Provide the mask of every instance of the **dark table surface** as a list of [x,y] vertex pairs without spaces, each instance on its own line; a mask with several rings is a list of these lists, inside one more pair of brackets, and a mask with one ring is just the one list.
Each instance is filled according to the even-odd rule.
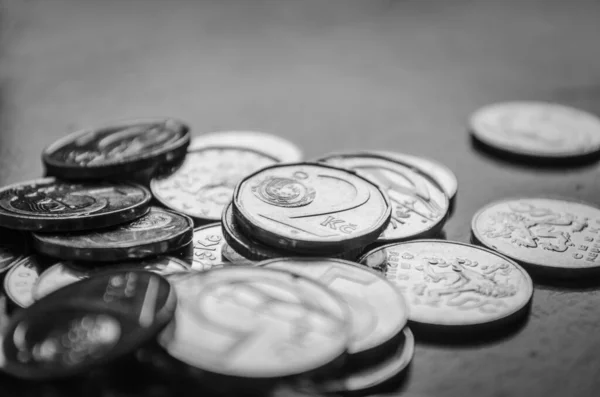
[[[470,142],[465,123],[471,111],[486,103],[516,99],[555,101],[600,114],[600,0],[541,1],[531,0],[474,1],[464,0],[273,0],[103,1],[5,0],[0,11],[0,184],[41,176],[40,153],[45,146],[70,131],[120,118],[168,115],[189,121],[195,132],[234,129],[266,130],[293,140],[305,149],[308,158],[338,149],[379,148],[429,156],[446,164],[457,173],[460,185],[455,213],[444,229],[449,239],[468,242],[471,217],[482,205],[501,197],[558,194],[600,204],[600,168],[595,164],[561,169],[512,164],[477,151]],[[560,287],[537,283],[532,310],[526,325],[506,338],[475,345],[441,346],[419,342],[411,369],[401,389],[390,395],[422,396],[600,396],[600,287]]]

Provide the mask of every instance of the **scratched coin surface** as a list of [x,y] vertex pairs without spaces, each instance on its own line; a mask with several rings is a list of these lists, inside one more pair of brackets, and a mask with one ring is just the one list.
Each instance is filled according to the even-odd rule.
[[4,279],[4,290],[12,303],[19,307],[28,307],[34,302],[33,291],[35,285],[41,273],[49,266],[55,263],[55,262],[36,255],[31,255],[26,257],[13,266]]
[[3,274],[28,254],[29,248],[24,234],[20,232],[3,228],[0,227],[0,274]]
[[388,195],[392,207],[391,220],[387,227],[378,238],[377,242],[386,243],[434,235],[443,227],[449,211],[449,200],[442,188],[436,181],[426,174],[408,164],[396,159],[375,153],[351,153],[347,154],[334,154],[321,159],[320,161],[333,165],[354,170],[366,176]]
[[76,260],[104,262],[148,257],[163,254],[177,250],[191,243],[193,236],[193,221],[187,216],[157,207],[151,207],[147,214],[131,222],[109,228],[73,233],[33,233],[33,246],[37,251],[49,256],[67,260]]
[[53,231],[65,231],[84,230],[110,226],[136,219],[147,212],[151,196],[149,191],[140,185],[126,182],[112,183],[99,182],[95,183],[79,183],[73,184],[61,181],[54,178],[46,178],[37,180],[23,182],[0,188],[0,223],[6,228],[48,232]]
[[246,233],[269,245],[307,254],[328,254],[349,251],[373,242],[387,226],[390,220],[391,208],[387,196],[373,183],[364,177],[350,171],[324,164],[309,163],[275,165],[261,170],[247,177],[236,187],[233,204],[233,213],[240,226]]
[[371,250],[361,258],[360,263],[382,272],[386,278],[399,287],[408,305],[409,320],[423,324],[445,326],[462,326],[493,323],[507,322],[521,315],[529,305],[533,291],[532,282],[528,274],[516,263],[490,250],[462,243],[439,240],[421,240],[417,241],[391,244]]
[[173,330],[160,336],[159,342],[171,356],[182,362],[210,373],[237,377],[266,379],[297,375],[310,371],[327,368],[344,356],[349,340],[349,312],[343,301],[335,294],[317,282],[304,277],[273,269],[241,267],[226,267],[169,279],[177,293],[178,301]]
[[339,259],[327,258],[279,258],[258,263],[257,266],[282,270],[312,278],[324,284],[333,291],[339,294],[348,305],[350,309],[352,323],[351,328],[351,341],[347,351],[355,358],[360,357],[361,362],[364,366],[364,359],[375,359],[387,353],[391,346],[398,342],[401,332],[407,321],[407,312],[404,300],[398,289],[377,272],[356,263]]
[[475,138],[486,144],[498,149],[522,155],[550,158],[574,157],[597,153],[600,149],[600,119],[592,114],[573,108],[557,104],[540,102],[507,102],[489,105],[477,110],[470,118],[471,131]]
[[81,179],[98,178],[137,171],[184,156],[190,141],[189,128],[181,122],[173,119],[141,119],[120,122],[91,129],[86,129],[70,134],[54,143],[44,150],[42,156],[48,175],[71,179]]
[[224,208],[231,201],[234,189],[237,183],[247,175],[266,166],[276,163],[276,159],[260,152],[242,148],[216,148],[212,147],[194,151],[189,151],[182,165],[171,174],[154,178],[150,184],[153,194],[163,205],[197,219],[206,220],[220,220]]
[[550,275],[571,276],[583,275],[600,269],[600,209],[591,205],[574,201],[545,198],[518,198],[496,201],[486,206],[475,215],[472,222],[472,232],[478,242],[519,262],[531,270]]

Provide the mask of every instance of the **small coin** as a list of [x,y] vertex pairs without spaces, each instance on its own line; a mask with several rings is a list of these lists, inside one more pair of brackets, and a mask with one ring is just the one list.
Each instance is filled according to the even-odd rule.
[[105,182],[73,184],[57,180],[53,178],[45,178],[37,180],[18,183],[0,189],[0,223],[6,228],[48,232],[53,231],[71,231],[91,229],[106,227],[133,220],[143,215],[148,211],[148,207],[151,196],[149,191],[142,186],[132,183],[103,183]]
[[449,211],[449,200],[441,186],[427,174],[398,159],[387,157],[380,153],[365,153],[334,154],[324,157],[320,161],[336,166],[358,171],[380,187],[388,196],[392,207],[390,224],[378,238],[377,243],[386,243],[434,235],[443,227]]
[[214,223],[194,229],[193,240],[193,246],[192,269],[201,271],[208,270],[214,267],[222,267],[224,264],[222,252],[224,248],[225,242],[220,223]]
[[351,341],[348,348],[348,353],[352,355],[352,359],[359,359],[364,366],[364,359],[377,359],[386,354],[391,346],[397,343],[407,320],[407,312],[404,300],[397,288],[378,273],[368,268],[349,261],[329,258],[281,258],[260,262],[257,266],[282,270],[312,278],[324,284],[333,291],[339,294],[348,305],[350,309],[352,323]]
[[532,271],[552,276],[571,277],[587,275],[600,270],[600,209],[588,204],[558,199],[540,198],[519,198],[496,201],[486,206],[475,215],[472,222],[472,232],[478,242],[519,262]]
[[484,324],[492,325],[507,322],[517,317],[526,310],[531,300],[533,292],[532,282],[528,274],[516,263],[490,250],[462,243],[439,240],[418,240],[420,241],[391,244],[369,251],[359,262],[384,273],[387,279],[398,286],[406,299],[410,320],[417,323],[441,326],[468,326]]
[[25,258],[29,250],[25,236],[23,233],[8,229],[0,228],[0,274],[4,273],[7,271],[19,261]]
[[557,104],[538,102],[507,102],[488,105],[478,110],[471,116],[470,121],[471,132],[476,139],[497,149],[521,155],[546,158],[558,158],[583,156],[600,152],[600,119],[592,114],[573,108]]
[[180,361],[203,371],[206,375],[215,374],[247,379],[271,379],[303,374],[310,371],[323,370],[335,364],[344,356],[349,340],[349,310],[338,296],[320,284],[305,277],[271,269],[239,266],[194,273],[169,279],[177,292],[178,302],[173,331],[159,337],[159,342],[171,356]]
[[42,156],[48,175],[56,176],[68,179],[83,179],[100,178],[143,170],[184,156],[190,141],[189,128],[181,122],[173,119],[141,119],[139,120],[124,121],[94,129],[86,129],[70,134],[54,143],[45,149]]
[[231,201],[234,189],[238,182],[252,172],[277,162],[275,158],[256,151],[242,148],[218,148],[213,147],[194,151],[190,151],[182,165],[171,174],[154,178],[150,185],[155,198],[167,207],[201,220],[219,220],[226,205]]
[[46,255],[66,260],[93,261],[97,262],[116,261],[160,255],[180,249],[191,243],[193,236],[193,221],[187,216],[157,207],[151,207],[147,214],[131,222],[109,228],[83,232],[71,233],[33,233],[33,246],[37,251]]
[[33,293],[33,289],[40,275],[46,267],[54,263],[46,259],[36,255],[30,255],[15,264],[7,273],[4,280],[4,289],[11,302],[20,307],[28,307],[34,302]]
[[364,246],[374,241],[386,227],[390,220],[391,208],[386,195],[373,183],[361,176],[347,170],[323,164],[309,163],[275,165],[265,168],[247,177],[237,186],[234,194],[233,211],[236,220],[245,234],[255,236],[257,240],[272,246],[307,254],[329,254],[349,251],[359,246]]
[[293,143],[280,137],[268,133],[253,131],[222,131],[193,136],[189,149],[190,151],[213,147],[224,147],[245,148],[268,155],[268,156],[276,159],[280,162],[297,162],[302,160],[303,156],[302,151]]

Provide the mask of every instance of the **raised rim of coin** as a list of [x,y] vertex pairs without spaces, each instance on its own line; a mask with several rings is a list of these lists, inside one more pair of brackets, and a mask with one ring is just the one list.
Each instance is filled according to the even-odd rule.
[[30,255],[15,263],[5,276],[3,283],[4,291],[12,303],[19,307],[25,308],[34,303],[33,290],[35,285],[46,265],[50,263],[40,263],[46,260],[36,255]]

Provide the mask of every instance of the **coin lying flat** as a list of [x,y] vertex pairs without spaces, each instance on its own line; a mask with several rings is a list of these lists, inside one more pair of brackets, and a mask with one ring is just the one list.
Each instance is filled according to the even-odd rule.
[[231,200],[236,184],[247,175],[254,171],[277,162],[276,159],[260,152],[242,148],[225,147],[221,148],[212,147],[194,151],[189,151],[182,165],[171,174],[157,177],[152,180],[150,185],[153,194],[157,200],[167,207],[201,220],[220,220],[224,208]]
[[0,274],[4,273],[7,271],[19,261],[23,259],[28,254],[29,248],[24,234],[23,233],[8,229],[0,228]]
[[533,292],[532,282],[528,274],[516,263],[492,251],[467,244],[440,240],[421,240],[417,241],[392,244],[369,251],[359,262],[384,273],[387,279],[398,286],[406,299],[410,320],[417,323],[442,326],[466,326],[507,322],[519,316],[529,305]]
[[4,279],[4,290],[12,303],[18,307],[28,307],[34,302],[33,293],[33,289],[40,275],[46,268],[54,263],[37,255],[30,255],[15,264],[7,274]]
[[189,128],[181,122],[173,119],[141,119],[119,122],[111,125],[107,125],[94,129],[86,129],[68,135],[49,146],[43,151],[42,158],[49,175],[70,179],[84,179],[99,178],[138,171],[184,156],[190,141]]
[[386,243],[434,235],[443,227],[449,211],[449,200],[441,186],[427,174],[398,159],[387,157],[379,153],[364,153],[333,154],[318,160],[329,164],[358,171],[375,183],[388,195],[392,207],[391,220],[384,232],[378,237],[377,243]]
[[407,312],[404,300],[397,288],[378,273],[358,264],[344,260],[328,258],[279,258],[258,263],[256,266],[282,270],[312,278],[324,284],[329,288],[340,295],[350,308],[352,324],[351,341],[348,348],[348,353],[352,355],[352,359],[360,357],[361,364],[364,365],[366,359],[376,359],[387,353],[390,347],[397,343],[407,319]]
[[187,216],[157,207],[151,207],[148,213],[135,221],[109,228],[77,233],[59,233],[55,234],[43,233],[33,233],[33,246],[37,251],[46,255],[62,259],[101,262],[122,260],[160,255],[180,249],[190,243],[193,237],[193,221]]
[[581,276],[600,270],[600,209],[588,204],[558,199],[540,198],[519,198],[496,201],[481,209],[474,217],[472,223],[472,232],[478,242],[519,262],[532,271],[542,274],[565,277],[574,276]]
[[199,272],[168,279],[176,290],[178,301],[173,332],[159,337],[159,342],[171,356],[178,360],[203,371],[206,375],[217,374],[248,379],[265,379],[285,377],[325,368],[343,356],[349,341],[349,316],[348,309],[339,297],[320,284],[307,278],[272,269],[249,267],[226,267],[205,272]]
[[256,262],[244,257],[232,248],[226,243],[224,243],[222,249],[222,255],[223,259],[229,262],[237,264],[250,265],[254,265]]
[[192,269],[201,271],[210,269],[214,267],[219,267],[223,266],[223,257],[222,252],[225,242],[222,232],[220,223],[213,223],[194,229],[193,244]]
[[390,218],[391,208],[387,198],[376,185],[363,177],[347,170],[323,164],[309,163],[277,165],[265,168],[249,176],[239,183],[234,193],[233,210],[234,215],[244,233],[252,236],[268,245],[307,254],[327,254],[344,252],[366,245],[376,239],[387,225]]
[[521,155],[546,158],[578,157],[600,152],[600,119],[593,115],[577,109],[557,104],[540,102],[507,102],[488,105],[478,110],[470,117],[470,125],[473,136],[480,141],[497,149]]
[[72,184],[52,178],[46,178],[38,180],[23,182],[0,188],[0,223],[6,228],[48,232],[53,231],[71,231],[92,229],[111,226],[136,219],[147,212],[151,196],[149,191],[140,185],[125,182],[117,183],[90,183]]

